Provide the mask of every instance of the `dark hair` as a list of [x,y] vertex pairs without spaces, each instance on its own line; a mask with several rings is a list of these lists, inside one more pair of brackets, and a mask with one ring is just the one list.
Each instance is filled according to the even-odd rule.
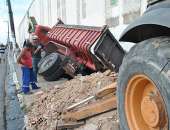
[[23,47],[32,48],[33,46],[30,41],[31,40],[27,39],[24,41]]

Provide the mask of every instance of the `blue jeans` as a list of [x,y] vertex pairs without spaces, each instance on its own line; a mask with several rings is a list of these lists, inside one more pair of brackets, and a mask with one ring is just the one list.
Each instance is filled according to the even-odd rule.
[[37,78],[38,68],[38,64],[41,58],[32,58],[33,66],[33,71],[35,75],[35,79],[37,83]]
[[22,92],[26,93],[30,91],[29,85],[33,86],[32,87],[32,89],[36,89],[37,87],[38,86],[34,83],[36,82],[35,75],[32,68],[25,67],[21,67],[22,71]]

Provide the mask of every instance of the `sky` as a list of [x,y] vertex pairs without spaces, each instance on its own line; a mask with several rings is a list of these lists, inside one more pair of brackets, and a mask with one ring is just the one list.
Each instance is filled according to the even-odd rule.
[[[18,26],[25,14],[32,0],[11,0],[11,4],[13,13],[15,28],[16,31],[18,28]],[[8,13],[8,9],[6,4],[6,0],[0,0],[0,43],[4,43],[5,45],[7,38],[8,27],[7,24],[8,26],[7,22],[9,18]]]

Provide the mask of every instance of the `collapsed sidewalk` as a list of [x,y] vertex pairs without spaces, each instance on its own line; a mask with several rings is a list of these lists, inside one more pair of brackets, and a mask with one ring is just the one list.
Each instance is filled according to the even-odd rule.
[[[41,90],[35,91],[30,95],[18,95],[19,100],[21,104],[20,105],[22,109],[25,113],[25,125],[28,130],[45,130],[50,129],[59,130],[64,130],[64,129],[68,130],[71,128],[75,130],[118,130],[118,122],[117,111],[114,109],[117,107],[111,107],[112,109],[105,110],[98,113],[92,114],[92,116],[86,116],[79,120],[67,118],[67,113],[66,109],[75,103],[80,102],[85,99],[91,96],[95,95],[95,93],[106,86],[116,82],[116,74],[109,71],[102,73],[99,72],[86,76],[77,75],[74,79],[68,81],[67,79],[61,79],[57,81],[52,82],[48,82],[44,80],[40,75],[38,78],[39,82],[38,84],[41,88]],[[21,84],[21,73],[20,68],[14,61],[13,63],[16,76],[12,76],[15,82],[18,89]],[[95,104],[96,99],[94,99],[81,105],[70,111],[70,113],[75,112],[81,108]],[[105,97],[104,99],[115,96],[113,92],[112,94]],[[100,104],[103,100],[100,99],[96,102]],[[62,115],[66,115],[65,117]]]

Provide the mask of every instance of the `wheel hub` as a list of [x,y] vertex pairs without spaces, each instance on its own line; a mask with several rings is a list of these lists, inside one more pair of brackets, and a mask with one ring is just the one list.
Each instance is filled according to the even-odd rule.
[[143,75],[136,75],[132,77],[129,82],[126,89],[125,100],[125,111],[127,120],[129,127],[130,130],[157,130],[161,129],[166,130],[168,129],[168,118],[164,101],[156,86],[147,76]]
[[149,96],[145,96],[142,100],[141,107],[141,112],[144,120],[148,126],[153,127],[157,127],[160,123],[160,116],[161,110],[157,101],[156,102],[153,98]]

